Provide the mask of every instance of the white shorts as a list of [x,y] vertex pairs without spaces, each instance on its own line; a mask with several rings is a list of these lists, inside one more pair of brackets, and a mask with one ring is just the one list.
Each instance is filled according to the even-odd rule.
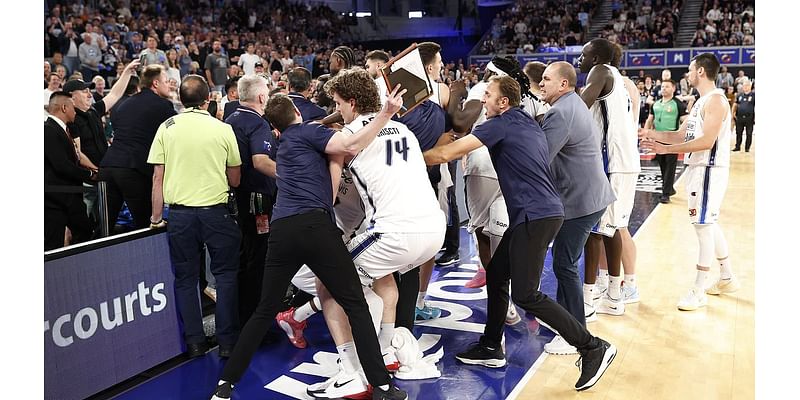
[[718,221],[721,207],[724,196],[727,189],[729,174],[729,168],[725,167],[708,167],[700,165],[693,165],[687,167],[685,172],[687,180],[686,188],[687,188],[689,216],[692,224],[713,224]]
[[630,217],[633,207],[638,177],[638,173],[612,173],[609,178],[616,200],[610,205],[606,209],[598,224],[591,230],[595,233],[598,233],[608,237],[612,237],[618,229],[625,228],[628,226]]
[[509,218],[505,201],[502,195],[491,204],[489,211],[489,224],[488,229],[482,231],[486,234],[498,237],[502,237],[509,225]]
[[404,273],[429,260],[437,254],[441,247],[444,240],[446,226],[442,224],[438,232],[414,233],[380,233],[372,231],[367,231],[358,235],[346,245],[349,250],[361,281],[362,285],[371,287],[374,281],[395,272]]
[[502,193],[497,179],[476,175],[467,175],[465,179],[466,205],[469,216],[469,222],[467,228],[468,232],[473,233],[477,228],[481,228],[486,232],[490,222],[490,209],[492,205],[498,198],[502,198]]

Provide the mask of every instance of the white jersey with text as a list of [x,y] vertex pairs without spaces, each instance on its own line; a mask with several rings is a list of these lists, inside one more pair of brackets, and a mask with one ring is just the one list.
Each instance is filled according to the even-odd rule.
[[611,91],[604,96],[598,98],[592,105],[590,109],[596,124],[601,128],[603,157],[606,168],[606,173],[637,173],[641,171],[637,129],[633,122],[634,114],[633,106],[622,76],[616,68],[606,64],[613,76],[613,86]]
[[[464,176],[474,175],[487,177],[497,179],[497,174],[491,162],[490,154],[486,146],[482,146],[472,151],[465,156],[464,167]],[[484,93],[488,86],[488,82],[482,81],[471,88],[468,93],[465,103],[473,100],[482,101]],[[473,125],[472,129],[486,121],[486,110],[483,106],[477,120]]]
[[[402,123],[390,120],[370,144],[350,161],[348,166],[365,208],[368,229],[377,232],[438,232],[445,222],[444,215],[440,209],[429,180],[421,150],[415,135]],[[345,132],[351,134],[359,130],[369,123],[375,114],[359,115],[345,127]]]
[[[729,144],[731,140],[730,134],[731,118],[730,110],[726,106],[726,114],[720,126],[716,141],[711,149],[690,153],[688,155],[685,162],[688,165],[695,165],[725,167],[729,167],[730,163],[730,148]],[[717,88],[699,98],[695,103],[688,117],[685,140],[687,141],[698,138],[703,136],[705,106],[714,96],[718,96],[716,101],[727,100],[722,89]]]

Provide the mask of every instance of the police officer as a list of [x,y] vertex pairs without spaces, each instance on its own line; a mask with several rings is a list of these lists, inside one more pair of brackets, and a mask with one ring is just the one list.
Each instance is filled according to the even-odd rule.
[[746,130],[745,152],[749,152],[752,142],[754,120],[755,94],[752,90],[752,82],[748,80],[743,83],[742,87],[743,91],[736,98],[732,111],[736,119],[736,145],[732,151],[741,151],[742,133]]
[[169,222],[167,226],[171,261],[174,267],[176,300],[184,327],[184,335],[190,357],[202,356],[208,348],[204,335],[198,290],[202,244],[205,243],[211,258],[210,268],[217,281],[216,330],[220,358],[227,357],[238,339],[239,327],[237,304],[237,279],[241,233],[227,206],[228,188],[239,186],[241,161],[235,136],[231,127],[206,112],[209,102],[209,88],[204,78],[197,75],[188,75],[180,85],[180,99],[186,110],[161,124],[151,146],[147,162],[154,165],[151,227],[163,226],[162,211],[164,202],[170,205]]

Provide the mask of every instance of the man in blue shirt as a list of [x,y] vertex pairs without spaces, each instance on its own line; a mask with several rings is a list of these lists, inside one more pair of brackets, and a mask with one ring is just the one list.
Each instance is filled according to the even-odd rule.
[[540,292],[538,288],[548,246],[562,225],[564,209],[550,173],[548,146],[544,133],[537,123],[519,106],[521,97],[520,85],[511,76],[491,77],[482,101],[486,110],[487,121],[475,128],[472,133],[448,145],[437,147],[425,153],[426,163],[430,165],[443,163],[460,157],[484,145],[488,148],[508,210],[509,224],[487,268],[487,324],[479,342],[467,351],[458,354],[456,358],[463,363],[498,368],[507,365],[502,347],[502,337],[509,296],[510,279],[512,301],[559,332],[569,344],[575,346],[581,354],[581,374],[575,386],[577,391],[588,389],[598,381],[615,357],[616,347],[593,335],[561,306]]
[[[240,268],[238,276],[239,290],[239,311],[240,321],[247,321],[253,312],[260,299],[269,232],[269,221],[277,190],[274,178],[276,174],[276,166],[275,162],[277,146],[267,121],[262,117],[268,97],[267,82],[262,76],[248,75],[238,80],[239,105],[225,121],[233,128],[242,161],[240,185],[235,190],[238,212],[238,223],[242,233],[242,247],[240,253]],[[230,356],[228,351],[224,355],[221,347],[220,357]]]
[[302,67],[296,67],[291,70],[288,75],[289,85],[289,97],[300,111],[303,122],[321,120],[327,116],[326,111],[309,100],[308,99],[311,93],[311,73],[306,69]]
[[[362,129],[349,136],[316,123],[309,122],[303,123],[300,113],[287,96],[277,95],[270,100],[265,113],[270,122],[280,133],[280,146],[277,156],[277,176],[278,196],[270,222],[271,228],[260,303],[242,331],[212,399],[230,399],[234,383],[239,381],[281,306],[283,296],[291,279],[303,264],[308,265],[348,316],[358,355],[368,382],[373,386],[373,399],[407,399],[407,394],[393,385],[386,369],[358,274],[333,219],[333,187],[338,187],[345,155],[355,156],[375,139],[377,134],[402,105],[402,95],[406,92],[398,87],[392,93],[380,113]],[[336,382],[336,388],[346,388],[349,382]],[[359,395],[365,393],[343,393],[341,397]]]

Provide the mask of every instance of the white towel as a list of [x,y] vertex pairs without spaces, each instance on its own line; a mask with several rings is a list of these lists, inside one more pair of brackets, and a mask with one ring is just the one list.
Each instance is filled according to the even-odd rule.
[[433,354],[426,356],[419,350],[419,345],[416,339],[408,329],[400,327],[395,329],[395,333],[391,342],[392,346],[396,349],[395,354],[400,364],[399,370],[395,374],[395,378],[403,380],[413,380],[437,378],[441,376],[441,372],[437,368],[436,364],[444,354],[443,347]]

